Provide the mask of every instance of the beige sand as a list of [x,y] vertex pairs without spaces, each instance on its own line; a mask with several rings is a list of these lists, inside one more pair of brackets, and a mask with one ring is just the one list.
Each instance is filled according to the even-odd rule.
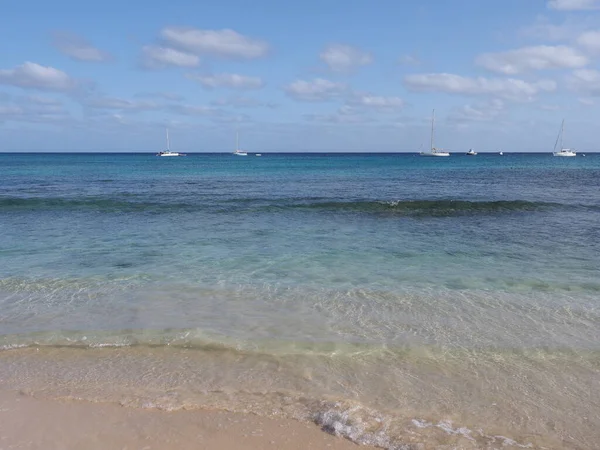
[[347,440],[330,435],[320,430],[317,426],[286,419],[268,418],[230,412],[197,410],[172,412],[127,408],[112,404],[102,404],[74,401],[57,401],[4,392],[0,394],[0,450],[17,449],[72,450],[119,450],[254,449],[286,450],[299,449],[358,449],[357,445]]

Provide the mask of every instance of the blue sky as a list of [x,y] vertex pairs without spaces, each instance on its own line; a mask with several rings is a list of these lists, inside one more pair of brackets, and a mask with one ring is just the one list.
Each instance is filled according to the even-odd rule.
[[481,151],[551,151],[562,119],[566,118],[566,144],[582,151],[597,151],[594,129],[600,91],[600,0],[361,0],[283,1],[279,0],[157,1],[22,0],[0,4],[0,151],[157,151],[164,148],[164,127],[169,127],[174,151],[231,151],[235,145],[235,131],[239,130],[242,148],[252,151],[415,151],[428,144],[431,110],[436,109],[436,145],[456,152],[473,147]]

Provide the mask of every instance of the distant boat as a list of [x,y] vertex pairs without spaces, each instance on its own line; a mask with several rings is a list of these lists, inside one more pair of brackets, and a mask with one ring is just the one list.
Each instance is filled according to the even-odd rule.
[[431,150],[428,152],[420,152],[421,157],[422,156],[441,157],[446,157],[450,156],[450,152],[446,152],[441,149],[436,149],[434,146],[434,134],[435,114],[435,110],[433,110],[432,115],[431,138]]
[[239,149],[239,134],[240,133],[236,132],[236,149],[233,153],[234,155],[239,156],[247,156],[247,152],[243,151]]
[[167,149],[156,154],[156,156],[166,157],[170,157],[185,156],[185,154],[177,152],[174,152],[170,151],[169,131],[167,127],[166,132]]
[[477,154],[478,153],[472,150],[474,149],[469,149],[469,151],[465,154],[468,156],[476,156]]
[[499,153],[500,156],[503,156],[503,152],[501,150]]
[[563,145],[564,123],[564,118],[561,125],[561,129],[557,138],[554,148],[555,149],[558,142],[560,139],[560,151],[556,152],[555,150],[553,153],[554,156],[565,157],[572,157],[576,156],[576,152],[573,150],[568,148],[564,148]]
[[258,157],[262,156],[262,154],[258,153],[254,155]]

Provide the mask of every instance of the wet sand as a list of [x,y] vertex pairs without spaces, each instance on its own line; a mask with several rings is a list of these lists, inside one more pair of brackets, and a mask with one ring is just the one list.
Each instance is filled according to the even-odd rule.
[[245,449],[255,450],[264,449],[298,450],[303,449],[328,449],[337,450],[358,449],[358,445],[320,430],[317,426],[288,419],[266,418],[254,415],[220,411],[196,410],[170,412],[129,408],[107,403],[101,404],[82,401],[65,401],[41,399],[5,391],[0,393],[0,449],[113,450],[128,450]]

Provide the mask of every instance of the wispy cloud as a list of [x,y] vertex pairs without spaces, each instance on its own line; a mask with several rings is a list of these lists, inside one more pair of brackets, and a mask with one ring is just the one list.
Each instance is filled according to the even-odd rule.
[[260,89],[264,84],[261,78],[241,75],[237,74],[221,73],[219,74],[202,75],[200,74],[186,74],[186,77],[191,80],[198,82],[204,87],[209,89],[216,88],[247,89]]
[[339,72],[345,72],[353,70],[359,67],[371,64],[373,62],[373,58],[371,54],[353,46],[342,44],[330,44],[320,54],[320,58],[332,71]]
[[320,78],[317,78],[310,81],[304,80],[296,80],[283,88],[287,95],[297,100],[314,102],[331,100],[332,99],[340,96],[348,88],[345,84]]
[[2,104],[0,104],[0,121],[11,121],[37,123],[57,124],[61,124],[70,119],[72,119],[61,101],[53,98],[36,96],[11,96],[7,95],[2,97]]
[[356,93],[350,97],[347,103],[350,105],[379,110],[396,110],[400,109],[404,106],[404,102],[402,98],[395,96],[382,96],[364,93],[360,94]]
[[182,50],[200,55],[208,55],[227,58],[248,59],[255,59],[265,56],[269,50],[269,46],[267,42],[263,40],[243,35],[231,29],[213,30],[184,27],[166,27],[160,33],[162,40],[171,47],[177,48]]
[[231,97],[225,98],[215,100],[211,102],[211,105],[216,106],[240,108],[255,108],[259,107],[274,108],[277,106],[275,103],[265,102],[259,100],[255,98],[240,96],[235,96]]
[[491,71],[508,75],[514,75],[529,71],[536,70],[570,68],[580,68],[585,66],[589,63],[589,59],[582,53],[578,50],[564,45],[556,46],[550,46],[543,45],[522,48],[503,52],[481,54],[476,59],[476,64]]
[[571,76],[568,79],[568,84],[571,89],[587,96],[588,97],[593,97],[600,96],[600,71],[592,69],[581,69],[573,72]]
[[0,69],[0,84],[4,84],[11,85],[27,89],[34,89],[56,91],[71,91],[77,88],[79,84],[76,80],[61,70],[48,66],[43,66],[39,64],[31,62],[27,62],[12,69]]
[[595,10],[600,9],[600,0],[552,0],[548,1],[548,8],[557,10],[566,11],[572,11]]
[[499,99],[492,99],[492,100],[485,102],[473,104],[467,104],[459,108],[452,109],[447,119],[452,122],[462,123],[471,122],[481,122],[490,121],[498,118],[505,109],[505,103]]
[[160,109],[162,106],[154,102],[148,101],[132,100],[114,97],[98,97],[94,98],[86,98],[82,104],[87,107],[95,109],[110,109],[124,111],[136,112]]
[[528,82],[523,80],[510,78],[486,78],[482,77],[472,78],[446,73],[430,73],[426,74],[417,74],[409,75],[404,78],[404,82],[408,89],[413,91],[432,92],[441,92],[466,95],[492,95],[515,100],[530,100],[537,94],[544,91],[548,92],[556,90],[556,82],[549,80],[542,80],[535,82]]
[[114,59],[111,54],[94,46],[81,36],[73,33],[61,32],[55,32],[53,35],[53,43],[56,48],[73,60],[87,62],[108,62]]
[[418,66],[422,64],[422,63],[421,59],[416,56],[411,54],[408,54],[401,57],[400,56],[399,62],[400,64],[410,66]]
[[142,58],[141,62],[143,67],[153,69],[163,68],[169,66],[186,67],[184,68],[197,67],[200,63],[200,57],[197,55],[167,47],[159,46],[149,45],[142,48]]

